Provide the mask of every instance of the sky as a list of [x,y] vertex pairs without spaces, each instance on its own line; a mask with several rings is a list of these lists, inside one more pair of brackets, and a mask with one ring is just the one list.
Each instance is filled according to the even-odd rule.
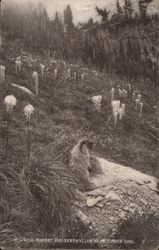
[[[46,5],[47,10],[50,17],[54,16],[55,12],[57,11],[61,13],[62,16],[63,11],[67,4],[70,4],[72,10],[74,23],[76,24],[79,22],[83,22],[87,21],[92,16],[94,20],[98,20],[98,16],[95,10],[95,6],[102,7],[107,7],[107,9],[112,11],[116,10],[116,0],[2,0],[3,4],[7,3],[12,4],[15,2],[20,3],[18,4],[23,5],[26,3],[32,2],[36,4],[36,3],[41,2],[45,4],[43,5]],[[159,13],[159,0],[154,0],[152,1],[154,2],[149,5],[149,12],[158,11]],[[133,5],[136,10],[138,4],[138,0],[132,0]],[[122,6],[123,0],[119,0]]]

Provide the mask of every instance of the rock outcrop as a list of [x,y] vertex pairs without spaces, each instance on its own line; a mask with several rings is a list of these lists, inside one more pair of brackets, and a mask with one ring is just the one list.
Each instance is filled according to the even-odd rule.
[[[159,182],[157,178],[145,174],[128,167],[117,164],[98,157],[92,156],[88,145],[90,144],[80,141],[76,146],[72,152],[72,159],[76,156],[75,168],[78,168],[78,164],[77,158],[81,157],[81,153],[86,154],[84,159],[88,159],[83,163],[86,168],[91,166],[93,167],[89,171],[90,182],[96,186],[96,189],[88,192],[81,193],[81,202],[79,202],[79,209],[85,214],[88,221],[92,223],[93,227],[97,234],[98,239],[108,238],[113,237],[117,234],[121,224],[125,222],[137,219],[136,223],[140,223],[140,218],[143,222],[143,218],[145,218],[145,222],[148,216],[152,216],[157,219],[159,219],[159,198],[157,186]],[[83,147],[87,147],[87,151],[82,149],[81,144],[82,142]],[[96,168],[100,168],[99,174]],[[93,165],[90,164],[94,161]],[[130,238],[131,240],[131,233]]]

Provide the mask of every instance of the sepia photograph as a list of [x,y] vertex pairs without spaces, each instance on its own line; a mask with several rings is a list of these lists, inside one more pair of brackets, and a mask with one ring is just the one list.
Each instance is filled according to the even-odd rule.
[[159,0],[0,0],[0,250],[88,249],[123,250],[159,250]]

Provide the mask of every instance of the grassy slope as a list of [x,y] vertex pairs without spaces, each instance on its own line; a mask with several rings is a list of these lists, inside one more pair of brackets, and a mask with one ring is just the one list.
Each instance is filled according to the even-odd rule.
[[[19,166],[26,166],[26,128],[25,119],[22,111],[25,104],[29,102],[35,107],[36,111],[32,121],[32,166],[40,165],[39,170],[39,174],[46,167],[45,173],[50,174],[47,165],[53,164],[56,165],[56,161],[60,159],[64,163],[60,170],[67,168],[67,164],[69,160],[69,153],[73,145],[82,137],[87,137],[95,142],[95,146],[94,151],[108,159],[122,164],[131,166],[136,169],[152,175],[158,176],[158,155],[157,140],[153,138],[150,134],[158,136],[146,123],[151,123],[158,129],[159,119],[154,113],[152,106],[156,105],[159,90],[152,87],[149,83],[143,82],[132,82],[133,89],[140,89],[144,95],[144,103],[146,103],[143,113],[143,119],[140,121],[133,109],[132,103],[128,99],[128,105],[126,109],[126,118],[114,128],[110,105],[110,92],[111,84],[115,82],[125,85],[128,81],[124,80],[120,81],[117,76],[109,76],[103,73],[96,77],[90,72],[89,76],[83,85],[79,79],[77,83],[71,81],[67,81],[62,78],[57,81],[50,77],[46,77],[43,81],[41,79],[39,85],[40,93],[38,98],[33,99],[16,91],[11,88],[10,83],[16,83],[30,88],[32,70],[25,68],[21,74],[17,77],[14,71],[14,63],[7,59],[8,56],[12,57],[16,56],[16,51],[6,51],[1,63],[7,67],[6,86],[1,91],[0,119],[1,123],[1,142],[0,146],[1,160],[1,167],[4,163],[3,159],[5,142],[5,130],[6,124],[4,120],[3,107],[3,98],[8,94],[14,94],[18,100],[14,113],[13,121],[10,130],[10,152],[8,162],[10,168]],[[87,100],[92,96],[98,94],[102,94],[104,99],[101,112],[97,113],[93,108],[91,103]],[[70,199],[69,193],[64,203]],[[70,172],[66,178],[69,183]],[[12,202],[18,202],[18,193],[15,201]],[[25,232],[25,226],[22,231]],[[35,173],[35,181],[37,181]],[[27,219],[32,221],[32,218]],[[45,230],[41,229],[42,233]],[[22,170],[20,167],[18,171]]]
[[[95,142],[95,151],[108,159],[127,165],[131,166],[136,169],[149,174],[157,176],[157,162],[158,156],[157,141],[153,136],[157,137],[157,134],[148,127],[147,123],[151,124],[157,128],[159,119],[154,112],[153,106],[157,104],[157,99],[159,90],[150,86],[150,83],[142,82],[132,82],[133,90],[138,89],[142,91],[144,103],[143,119],[140,121],[135,112],[132,103],[129,98],[126,110],[126,117],[115,129],[113,126],[113,121],[111,113],[110,100],[110,92],[111,84],[116,82],[124,86],[127,82],[127,79],[121,81],[115,76],[108,76],[101,73],[97,78],[90,72],[89,76],[83,85],[80,80],[76,83],[61,79],[56,82],[53,78],[47,77],[42,81],[40,81],[40,99],[30,101],[38,111],[38,115],[35,115],[33,122],[35,128],[32,148],[34,153],[42,152],[40,153],[48,152],[44,155],[52,158],[52,148],[57,147],[59,152],[60,146],[64,152],[72,148],[73,144],[77,142],[80,137],[87,137],[91,139]],[[18,78],[14,75],[13,65],[8,68],[8,74],[7,83],[11,82],[30,87],[31,77],[31,72],[24,70],[23,75]],[[97,94],[102,94],[104,98],[101,113],[96,112],[89,101],[87,101],[90,97]],[[17,121],[15,121],[16,125],[22,128],[25,124],[23,117]],[[20,111],[27,99],[19,96],[21,100],[18,105]],[[9,94],[11,89],[8,87]]]

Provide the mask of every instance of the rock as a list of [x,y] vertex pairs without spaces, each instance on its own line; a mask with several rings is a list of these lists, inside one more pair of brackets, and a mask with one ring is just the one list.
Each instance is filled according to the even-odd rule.
[[149,204],[148,203],[147,201],[141,198],[139,199],[141,202],[142,203],[145,205]]
[[130,203],[130,205],[128,205],[132,208],[133,206],[134,208],[138,206],[134,203]]
[[124,206],[123,209],[123,210],[128,211],[129,209],[129,207],[128,206]]
[[144,215],[143,214],[143,209],[140,207],[138,207],[137,211],[140,216]]
[[90,220],[88,216],[84,214],[81,210],[77,210],[76,212],[76,216],[81,219],[81,221],[85,224],[90,224]]
[[122,211],[119,215],[120,218],[124,218],[125,217],[125,213]]
[[96,205],[101,208],[103,208],[103,203],[97,203]]
[[129,208],[129,213],[130,211],[133,215],[136,209],[134,208]]
[[110,221],[114,221],[115,219],[115,218],[111,216],[110,218],[109,216]]
[[87,201],[87,206],[90,207],[91,207],[95,206],[98,202],[103,200],[105,198],[101,196],[100,196],[96,198],[88,198]]
[[[102,158],[97,157],[93,155],[97,160],[98,164],[92,167],[101,167],[103,173],[97,175],[90,171],[90,180],[96,187],[96,189],[92,191],[85,194],[84,204],[87,204],[88,207],[93,207],[93,209],[86,209],[87,214],[95,224],[95,228],[97,229],[97,234],[102,238],[109,238],[111,234],[109,230],[120,232],[121,228],[123,229],[124,233],[130,232],[130,239],[131,237],[131,229],[133,222],[135,226],[143,226],[143,230],[149,226],[149,219],[152,215],[155,222],[156,220],[155,229],[158,227],[159,211],[159,197],[156,191],[158,187],[159,180],[155,177],[140,172],[128,167],[108,161]],[[85,161],[86,156],[80,149],[79,144],[73,149],[76,149],[74,153],[76,157],[75,166],[77,165],[77,158],[81,164],[82,159],[84,161],[83,163],[84,167],[88,165],[90,168],[91,164],[89,160],[91,156],[88,143],[88,148],[85,148],[88,155],[87,161]],[[86,146],[88,142],[86,141],[84,145]]]
[[96,197],[99,196],[105,196],[106,194],[105,190],[103,189],[95,189],[95,190],[88,192],[87,191],[87,195]]
[[106,201],[105,200],[105,204],[109,206],[110,204],[111,206],[111,203]]
[[150,212],[153,214],[157,213],[156,212],[156,207],[153,207],[152,205]]
[[98,187],[101,187],[114,184],[114,188],[116,188],[118,184],[120,189],[122,185],[125,190],[130,192],[130,190],[132,191],[134,190],[139,196],[139,194],[138,190],[142,189],[143,191],[145,188],[153,191],[157,191],[157,184],[159,180],[158,179],[154,177],[140,172],[129,167],[126,167],[106,160],[102,158],[96,157],[98,162],[98,163],[102,169],[103,173],[103,175],[97,176],[92,175],[91,180],[91,182],[95,184],[97,188]]
[[114,201],[114,200],[118,201],[122,201],[121,200],[118,194],[117,195],[114,191],[110,191],[106,196],[106,199],[109,199]]
[[11,85],[16,88],[21,90],[23,92],[31,96],[35,96],[32,91],[31,91],[27,88],[23,86],[22,86],[12,83]]

